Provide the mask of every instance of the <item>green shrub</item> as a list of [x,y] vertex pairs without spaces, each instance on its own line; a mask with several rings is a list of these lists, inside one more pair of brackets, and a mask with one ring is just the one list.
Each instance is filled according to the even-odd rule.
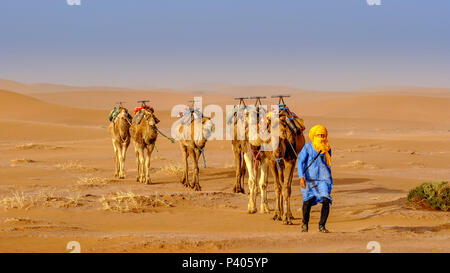
[[440,182],[427,182],[411,190],[408,194],[407,199],[410,203],[421,206],[446,211],[450,210],[450,187],[447,181],[442,181]]

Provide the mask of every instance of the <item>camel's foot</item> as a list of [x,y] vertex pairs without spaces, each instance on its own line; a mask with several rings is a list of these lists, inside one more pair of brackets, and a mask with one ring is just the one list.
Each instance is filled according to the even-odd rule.
[[233,192],[236,193],[245,193],[244,189],[239,185],[237,185],[235,184],[233,188]]
[[254,214],[258,211],[257,210],[254,205],[249,205],[248,208],[248,213],[250,214]]
[[294,217],[291,212],[290,213],[289,211],[287,216],[290,220],[294,220]]
[[272,220],[277,221],[281,221],[282,219],[279,211],[276,211],[272,218]]
[[190,186],[186,177],[185,176],[181,178],[180,182],[183,186],[188,187]]
[[115,178],[118,178],[120,176],[118,175],[120,174],[116,173],[114,175]]
[[149,185],[151,184],[151,179],[150,178],[146,178],[144,182],[144,184]]
[[197,183],[193,185],[191,185],[191,188],[195,190],[196,191],[201,191],[201,188],[199,184]]
[[145,183],[145,177],[140,177],[138,182],[146,184]]
[[268,204],[264,203],[262,205],[261,203],[260,213],[264,214],[268,214],[269,213],[269,209]]
[[283,219],[283,224],[286,225],[292,225],[293,223],[291,218],[289,217],[287,216],[289,215],[285,215]]
[[140,182],[140,177],[138,175],[136,178],[136,182]]
[[119,174],[118,177],[120,179],[125,179],[125,174],[123,173],[121,174]]

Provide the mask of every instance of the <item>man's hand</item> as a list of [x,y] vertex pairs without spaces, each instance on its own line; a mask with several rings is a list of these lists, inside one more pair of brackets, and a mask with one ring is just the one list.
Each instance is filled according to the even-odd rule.
[[305,189],[306,187],[306,182],[303,176],[300,180],[300,184],[301,188]]

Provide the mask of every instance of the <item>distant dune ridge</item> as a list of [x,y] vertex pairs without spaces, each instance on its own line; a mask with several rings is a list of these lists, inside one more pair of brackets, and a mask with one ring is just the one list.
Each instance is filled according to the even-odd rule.
[[[76,87],[48,84],[26,84],[0,79],[0,121],[5,122],[20,121],[22,125],[21,130],[35,122],[33,128],[45,126],[75,126],[84,128],[80,132],[96,127],[107,126],[107,114],[117,101],[126,101],[126,107],[132,109],[137,105],[136,100],[149,99],[162,121],[161,126],[169,129],[172,119],[169,112],[175,104],[186,104],[194,96],[202,96],[204,105],[219,104],[225,112],[225,105],[236,103],[234,95],[265,95],[269,97],[262,102],[275,105],[276,99],[270,99],[270,94],[292,94],[286,101],[296,113],[305,118],[307,129],[316,123],[325,123],[330,129],[351,135],[358,133],[358,129],[379,131],[400,129],[404,130],[439,130],[447,133],[450,128],[450,89],[405,87],[381,87],[377,93],[375,88],[359,92],[339,92],[311,91],[295,88],[288,88],[272,86],[245,86],[223,87],[216,90],[192,92],[161,88],[144,91],[133,89],[109,87]],[[252,99],[247,103],[253,103]]]

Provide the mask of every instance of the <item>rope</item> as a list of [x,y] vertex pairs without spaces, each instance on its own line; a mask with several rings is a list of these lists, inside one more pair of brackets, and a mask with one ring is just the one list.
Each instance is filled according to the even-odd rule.
[[298,157],[298,156],[295,149],[294,148],[291,142],[290,141],[286,141],[290,144],[290,148],[291,147],[293,151],[296,156],[297,159]]
[[280,158],[275,157],[274,153],[273,156],[275,160],[279,171],[281,171],[281,168],[279,162],[284,158],[280,157]]
[[164,137],[171,141],[171,143],[173,143],[176,141],[172,138],[167,136],[163,133],[155,126],[153,128],[160,134]]
[[206,168],[206,161],[204,153],[204,148],[206,147],[201,148],[196,144],[194,144],[197,149],[199,149],[203,159],[203,167]]
[[256,173],[256,171],[258,162],[258,158],[260,154],[261,150],[258,150],[258,154],[257,152],[256,157],[253,150],[251,150],[254,162],[254,164],[253,168]]

